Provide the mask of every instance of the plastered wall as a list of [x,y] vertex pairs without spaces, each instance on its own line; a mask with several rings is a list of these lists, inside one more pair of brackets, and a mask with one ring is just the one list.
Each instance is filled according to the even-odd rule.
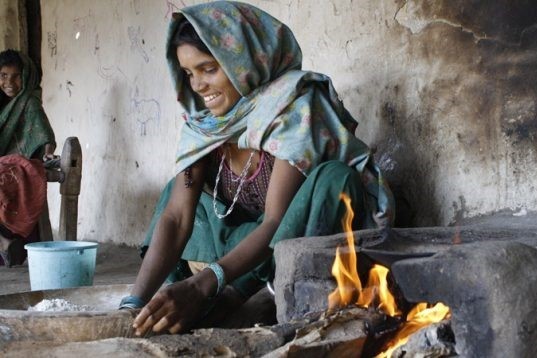
[[[348,108],[360,123],[356,134],[375,149],[378,161],[392,184],[398,199],[399,225],[448,225],[465,218],[503,210],[537,210],[536,179],[537,44],[537,7],[529,2],[475,1],[470,4],[462,0],[440,1],[352,0],[314,1],[298,0],[256,0],[251,2],[285,22],[295,33],[304,53],[304,68],[329,74]],[[79,237],[90,240],[123,242],[134,245],[141,243],[159,192],[173,173],[175,150],[181,124],[181,108],[176,104],[164,56],[164,39],[171,12],[183,6],[199,2],[190,0],[42,0],[42,34],[43,100],[61,146],[67,136],[79,136],[83,150],[83,175],[79,209]],[[53,226],[57,221],[60,200],[52,183],[49,198]]]
[[9,48],[19,50],[26,52],[27,46],[27,37],[26,39],[27,28],[25,23],[26,19],[24,0],[0,0],[0,48],[1,50]]

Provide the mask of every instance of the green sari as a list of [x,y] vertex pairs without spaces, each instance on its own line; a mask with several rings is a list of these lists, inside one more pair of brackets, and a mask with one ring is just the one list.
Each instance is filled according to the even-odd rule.
[[[35,157],[40,158],[44,153],[44,144],[55,144],[55,139],[54,134],[47,117],[42,106],[41,98],[41,91],[39,85],[40,78],[35,66],[29,58],[19,52],[19,54],[23,62],[22,81],[22,89],[15,97],[8,101],[4,97],[0,103],[5,103],[0,109],[0,156],[8,154],[20,154],[28,158]],[[6,97],[2,92],[2,96]]]

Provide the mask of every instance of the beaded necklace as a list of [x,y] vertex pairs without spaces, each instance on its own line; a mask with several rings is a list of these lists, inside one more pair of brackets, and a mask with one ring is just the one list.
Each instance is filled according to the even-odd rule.
[[246,180],[247,175],[252,163],[252,159],[255,153],[255,150],[252,150],[245,166],[241,172],[238,178],[239,183],[235,194],[233,198],[232,203],[227,210],[225,214],[220,214],[217,209],[216,204],[217,190],[220,179],[221,172],[225,161],[225,151],[223,151],[221,160],[216,178],[215,184],[213,192],[213,209],[216,216],[220,219],[227,217],[233,210],[236,202],[237,201],[243,185]]

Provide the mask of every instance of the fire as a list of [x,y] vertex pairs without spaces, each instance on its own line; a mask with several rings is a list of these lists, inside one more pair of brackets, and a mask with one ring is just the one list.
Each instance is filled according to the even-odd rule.
[[335,278],[338,284],[336,289],[328,296],[329,310],[339,307],[349,305],[352,301],[353,297],[361,295],[362,287],[357,271],[357,262],[356,253],[354,249],[354,236],[352,230],[352,223],[354,216],[354,211],[352,210],[350,198],[344,194],[340,194],[340,198],[344,203],[347,209],[344,217],[342,223],[346,236],[349,252],[346,260],[344,260],[339,247],[336,250],[336,257],[332,269],[332,274]]
[[[388,288],[387,276],[389,272],[388,268],[381,265],[375,264],[370,271],[367,283],[363,288],[357,270],[357,258],[354,243],[354,237],[352,229],[352,222],[354,217],[350,197],[341,193],[340,198],[345,204],[347,210],[342,222],[347,241],[348,251],[343,255],[339,247],[336,250],[336,256],[332,269],[332,273],[337,282],[337,287],[328,297],[328,307],[329,311],[349,305],[356,298],[355,304],[362,307],[368,307],[375,306],[390,316],[400,316],[401,312],[398,308],[394,297]],[[450,313],[449,307],[441,303],[437,303],[434,307],[428,308],[428,303],[419,303],[407,314],[406,321],[396,335],[386,346],[386,350],[377,356],[377,358],[391,357],[392,352],[398,347],[406,343],[411,335],[420,329],[430,324],[440,321],[449,317]]]
[[354,237],[352,229],[352,223],[354,216],[350,198],[344,194],[340,194],[340,198],[344,203],[346,207],[346,212],[342,222],[347,241],[347,245],[349,249],[345,260],[341,252],[339,246],[336,250],[336,257],[332,269],[332,273],[337,282],[337,287],[328,297],[328,305],[330,311],[338,307],[343,307],[348,305],[352,302],[354,297],[358,298],[355,301],[358,306],[367,307],[377,303],[377,307],[387,314],[393,316],[401,314],[396,305],[394,297],[388,289],[387,279],[388,269],[380,265],[376,265],[371,269],[366,287],[362,290],[362,285],[357,270],[357,259],[356,252],[354,248]]
[[393,316],[400,315],[401,313],[396,304],[395,299],[388,288],[387,276],[389,271],[386,267],[376,264],[375,264],[369,273],[369,278],[365,289],[363,290],[357,303],[358,306],[369,307],[375,302],[375,298],[379,297],[377,307],[388,315]]
[[427,308],[427,303],[419,303],[408,313],[406,321],[396,335],[386,346],[385,351],[375,357],[376,358],[389,358],[396,348],[406,343],[411,335],[425,326],[442,321],[442,320],[450,317],[450,311],[448,307],[441,303],[437,303],[434,307]]

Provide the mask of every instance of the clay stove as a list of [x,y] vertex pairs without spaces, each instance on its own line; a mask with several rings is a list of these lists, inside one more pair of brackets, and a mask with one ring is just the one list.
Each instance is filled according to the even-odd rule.
[[[410,302],[443,302],[452,309],[451,325],[455,338],[457,355],[467,357],[503,357],[508,356],[533,357],[537,349],[533,343],[537,338],[537,304],[534,299],[537,295],[537,234],[534,230],[518,229],[503,230],[469,227],[460,229],[460,238],[454,241],[458,228],[393,229],[388,232],[373,230],[355,232],[357,250],[363,248],[372,252],[393,253],[376,259],[390,261],[381,263],[390,266],[393,275],[406,300]],[[342,234],[328,237],[303,238],[284,242],[276,247],[275,253],[277,270],[275,283],[277,314],[279,323],[294,321],[312,312],[324,311],[327,307],[327,296],[334,290],[335,284],[327,267],[331,267],[337,245],[344,245],[345,238]]]

